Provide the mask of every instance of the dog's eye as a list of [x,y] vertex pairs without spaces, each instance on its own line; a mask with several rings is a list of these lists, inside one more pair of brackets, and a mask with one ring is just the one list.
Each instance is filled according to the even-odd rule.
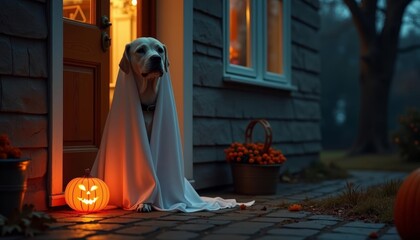
[[146,52],[145,48],[143,47],[139,48],[135,51],[140,54],[145,54]]
[[163,48],[159,47],[157,49],[158,54],[159,52],[160,54],[164,52]]

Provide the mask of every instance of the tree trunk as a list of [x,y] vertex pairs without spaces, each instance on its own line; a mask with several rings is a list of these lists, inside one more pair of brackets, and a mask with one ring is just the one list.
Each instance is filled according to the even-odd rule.
[[385,12],[385,19],[381,30],[377,32],[376,25],[377,0],[362,0],[360,5],[354,0],[344,0],[352,14],[352,18],[358,32],[360,43],[360,83],[361,95],[358,136],[350,152],[351,155],[369,153],[382,153],[389,152],[390,148],[387,125],[388,125],[388,99],[397,56],[397,50],[402,17],[406,7],[413,0],[387,0],[387,6]]
[[396,59],[394,54],[389,53],[384,56],[384,54],[374,54],[387,52],[382,49],[378,51],[369,51],[369,57],[361,59],[360,80],[360,98],[359,121],[358,135],[350,152],[351,155],[370,153],[387,153],[390,149],[388,134],[388,102],[391,82],[393,74],[394,64]]

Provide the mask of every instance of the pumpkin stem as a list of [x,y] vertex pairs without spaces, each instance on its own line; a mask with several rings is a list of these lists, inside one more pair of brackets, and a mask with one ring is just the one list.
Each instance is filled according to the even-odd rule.
[[91,170],[88,168],[86,168],[85,171],[85,177],[91,177],[90,172]]

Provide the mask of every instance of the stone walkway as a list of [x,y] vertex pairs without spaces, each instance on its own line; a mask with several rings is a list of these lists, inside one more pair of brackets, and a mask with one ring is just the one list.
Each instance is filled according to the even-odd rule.
[[[231,240],[250,239],[286,239],[290,240],[301,239],[369,239],[370,232],[377,232],[380,239],[400,239],[394,226],[381,223],[366,223],[358,221],[348,221],[329,215],[315,215],[306,211],[290,212],[286,209],[277,207],[283,202],[296,202],[307,198],[311,199],[323,197],[341,192],[345,186],[346,180],[335,180],[312,184],[280,184],[276,195],[264,196],[246,196],[233,194],[231,190],[215,193],[206,193],[207,196],[220,196],[224,198],[235,198],[239,201],[257,200],[255,205],[244,210],[238,208],[209,212],[187,213],[163,212],[139,213],[117,209],[110,209],[97,213],[84,215],[68,210],[54,210],[49,213],[56,218],[58,222],[52,225],[52,229],[34,239],[182,239],[227,239]],[[403,179],[407,174],[399,173],[354,171],[349,181],[361,186],[369,186],[393,179]]]

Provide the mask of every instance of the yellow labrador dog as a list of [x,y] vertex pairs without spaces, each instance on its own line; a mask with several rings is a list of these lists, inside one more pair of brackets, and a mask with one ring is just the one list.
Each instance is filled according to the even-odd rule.
[[[143,112],[148,139],[150,139],[153,123],[154,112],[158,94],[160,79],[164,72],[168,71],[169,62],[165,45],[153,38],[145,37],[141,37],[126,45],[124,56],[120,63],[121,70],[128,74],[131,70],[135,79],[140,99]],[[137,211],[142,212],[150,212],[152,208],[151,204],[144,203],[137,206]]]
[[120,67],[125,73],[129,73],[129,71],[133,71],[133,74],[136,81],[145,121],[145,124],[149,141],[153,124],[153,115],[159,87],[160,78],[165,70],[166,73],[169,65],[168,61],[166,48],[164,44],[153,38],[147,37],[141,37],[126,45],[124,57],[120,63]]

